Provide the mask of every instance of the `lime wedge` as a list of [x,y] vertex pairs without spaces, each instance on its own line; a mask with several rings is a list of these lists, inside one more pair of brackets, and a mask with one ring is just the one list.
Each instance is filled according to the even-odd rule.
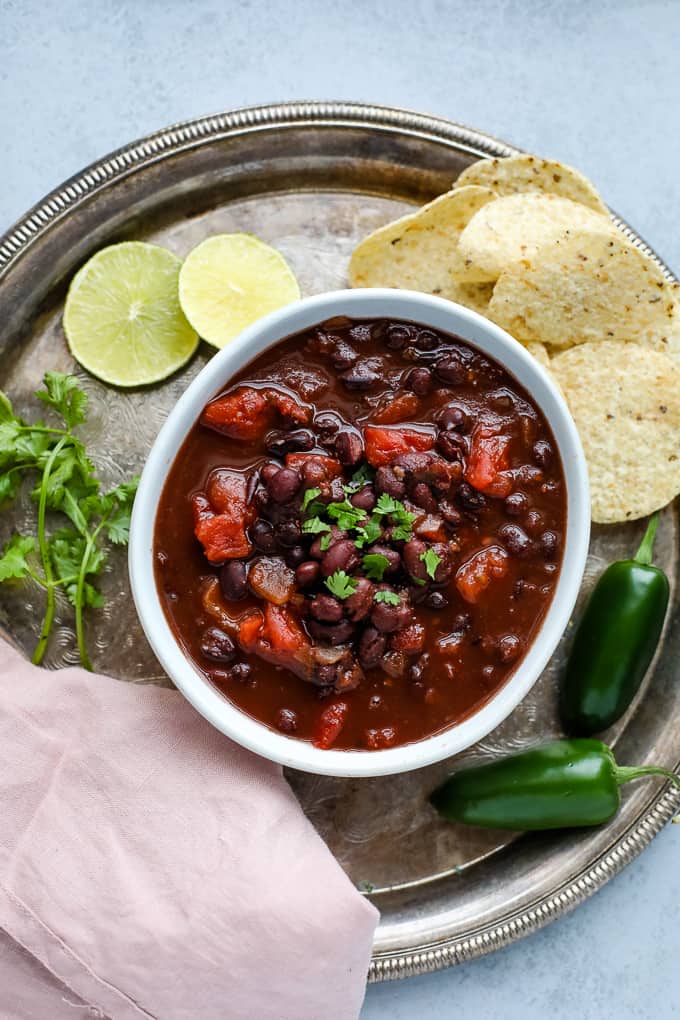
[[254,236],[242,233],[216,235],[208,238],[189,253],[182,266],[179,283],[179,300],[186,317],[202,338],[220,349],[256,320],[276,309],[299,299],[300,291],[295,277],[281,254]]
[[101,249],[78,271],[69,288],[64,311],[63,326],[73,357],[90,373],[107,383],[121,387],[141,386],[165,379],[188,361],[199,343],[197,335],[185,318],[178,300],[178,282],[181,260],[167,249],[143,242],[124,242]]

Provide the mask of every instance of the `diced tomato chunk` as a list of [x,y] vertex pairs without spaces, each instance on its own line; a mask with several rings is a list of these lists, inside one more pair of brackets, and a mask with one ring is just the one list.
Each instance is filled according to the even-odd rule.
[[313,742],[314,746],[323,749],[329,749],[337,739],[346,721],[349,710],[348,702],[338,701],[329,705],[321,712]]
[[455,579],[458,590],[462,597],[469,603],[473,604],[479,601],[480,597],[493,580],[502,578],[508,571],[508,553],[499,545],[490,545],[474,554],[459,567]]
[[339,461],[332,457],[324,454],[312,453],[299,452],[286,454],[285,461],[287,467],[300,470],[307,463],[313,462],[323,468],[329,481],[342,475],[342,466]]
[[310,641],[306,634],[293,614],[283,606],[278,606],[268,602],[265,608],[265,619],[264,636],[275,651],[294,654],[310,646]]
[[413,420],[414,416],[418,410],[421,402],[415,393],[404,393],[397,396],[384,406],[375,411],[372,416],[372,421],[378,424],[392,424],[407,420]]
[[253,441],[261,437],[271,424],[277,413],[283,418],[296,423],[307,423],[311,417],[311,409],[288,395],[273,388],[258,389],[250,386],[243,386],[219,397],[206,406],[201,417],[201,423],[231,438],[246,441]]
[[239,622],[238,629],[238,640],[243,649],[247,651],[252,651],[256,648],[257,640],[264,625],[264,616],[261,611],[256,610],[241,618]]
[[364,429],[364,437],[366,458],[373,467],[380,467],[390,464],[398,455],[429,450],[434,447],[435,438],[433,433],[407,428],[379,427],[367,425]]
[[510,466],[509,455],[510,438],[503,435],[491,434],[483,426],[473,431],[470,451],[464,476],[466,481],[476,489],[493,496],[506,497],[512,489],[512,479],[509,474],[505,474]]
[[206,494],[200,492],[192,497],[195,535],[203,546],[208,560],[213,563],[219,563],[225,560],[247,556],[253,550],[245,530],[255,513],[246,501],[247,480],[243,474],[220,468],[210,476]]

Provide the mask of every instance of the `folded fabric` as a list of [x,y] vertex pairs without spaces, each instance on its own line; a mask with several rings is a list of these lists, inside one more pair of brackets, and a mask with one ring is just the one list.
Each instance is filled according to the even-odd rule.
[[278,767],[238,747],[206,723],[176,691],[122,682],[74,668],[52,673],[32,666],[14,650],[0,642],[0,1015],[5,1020],[52,1020],[94,1016],[120,1020],[355,1020],[361,1007],[377,912],[354,888],[303,813]]

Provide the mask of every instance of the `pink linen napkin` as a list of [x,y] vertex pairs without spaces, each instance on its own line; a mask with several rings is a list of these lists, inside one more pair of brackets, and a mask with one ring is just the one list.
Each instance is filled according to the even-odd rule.
[[52,673],[32,666],[0,641],[0,1015],[3,1020],[54,1020],[94,1016],[118,1020],[355,1020],[362,1004],[377,910],[357,892],[303,814],[279,767],[238,747],[206,723],[176,691],[122,682],[74,668]]

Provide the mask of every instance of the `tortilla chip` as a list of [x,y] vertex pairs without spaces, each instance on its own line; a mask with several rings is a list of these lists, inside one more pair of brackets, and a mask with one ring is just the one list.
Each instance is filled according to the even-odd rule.
[[349,279],[351,287],[382,287],[408,289],[439,295],[462,303],[461,290],[452,273],[452,269],[460,268],[457,246],[460,235],[472,216],[495,196],[488,188],[468,187],[446,193],[417,211],[380,228],[361,241],[352,254],[349,269]]
[[563,388],[583,444],[589,469],[593,520],[599,523],[611,523],[641,518],[666,505],[680,492],[680,364],[665,354],[649,350],[635,344],[606,341],[587,344],[561,353],[551,360],[551,368]]
[[542,367],[549,370],[551,359],[545,344],[532,341],[524,345],[529,353],[540,363]]
[[463,305],[483,315],[487,316],[489,303],[492,295],[494,286],[493,282],[485,283],[462,283],[452,284],[452,295],[454,292],[453,288],[456,287],[458,292],[458,296],[445,295],[450,300],[454,300]]
[[623,237],[606,231],[580,230],[567,232],[560,238],[541,245],[534,255],[499,278],[489,305],[488,316],[522,342],[536,340],[561,348],[583,343],[610,340],[637,341],[656,350],[670,352],[677,350],[677,286],[666,279],[660,267]]
[[454,186],[476,185],[490,188],[500,196],[528,192],[535,192],[555,194],[579,203],[607,216],[608,209],[592,183],[578,171],[557,161],[547,160],[528,154],[500,159],[484,159],[474,163],[460,175]]
[[556,195],[535,193],[508,195],[489,203],[474,215],[460,236],[458,251],[464,263],[464,270],[459,279],[497,279],[504,272],[513,268],[527,258],[534,258],[539,245],[563,235],[566,230],[588,229],[617,231],[610,219],[578,203]]

